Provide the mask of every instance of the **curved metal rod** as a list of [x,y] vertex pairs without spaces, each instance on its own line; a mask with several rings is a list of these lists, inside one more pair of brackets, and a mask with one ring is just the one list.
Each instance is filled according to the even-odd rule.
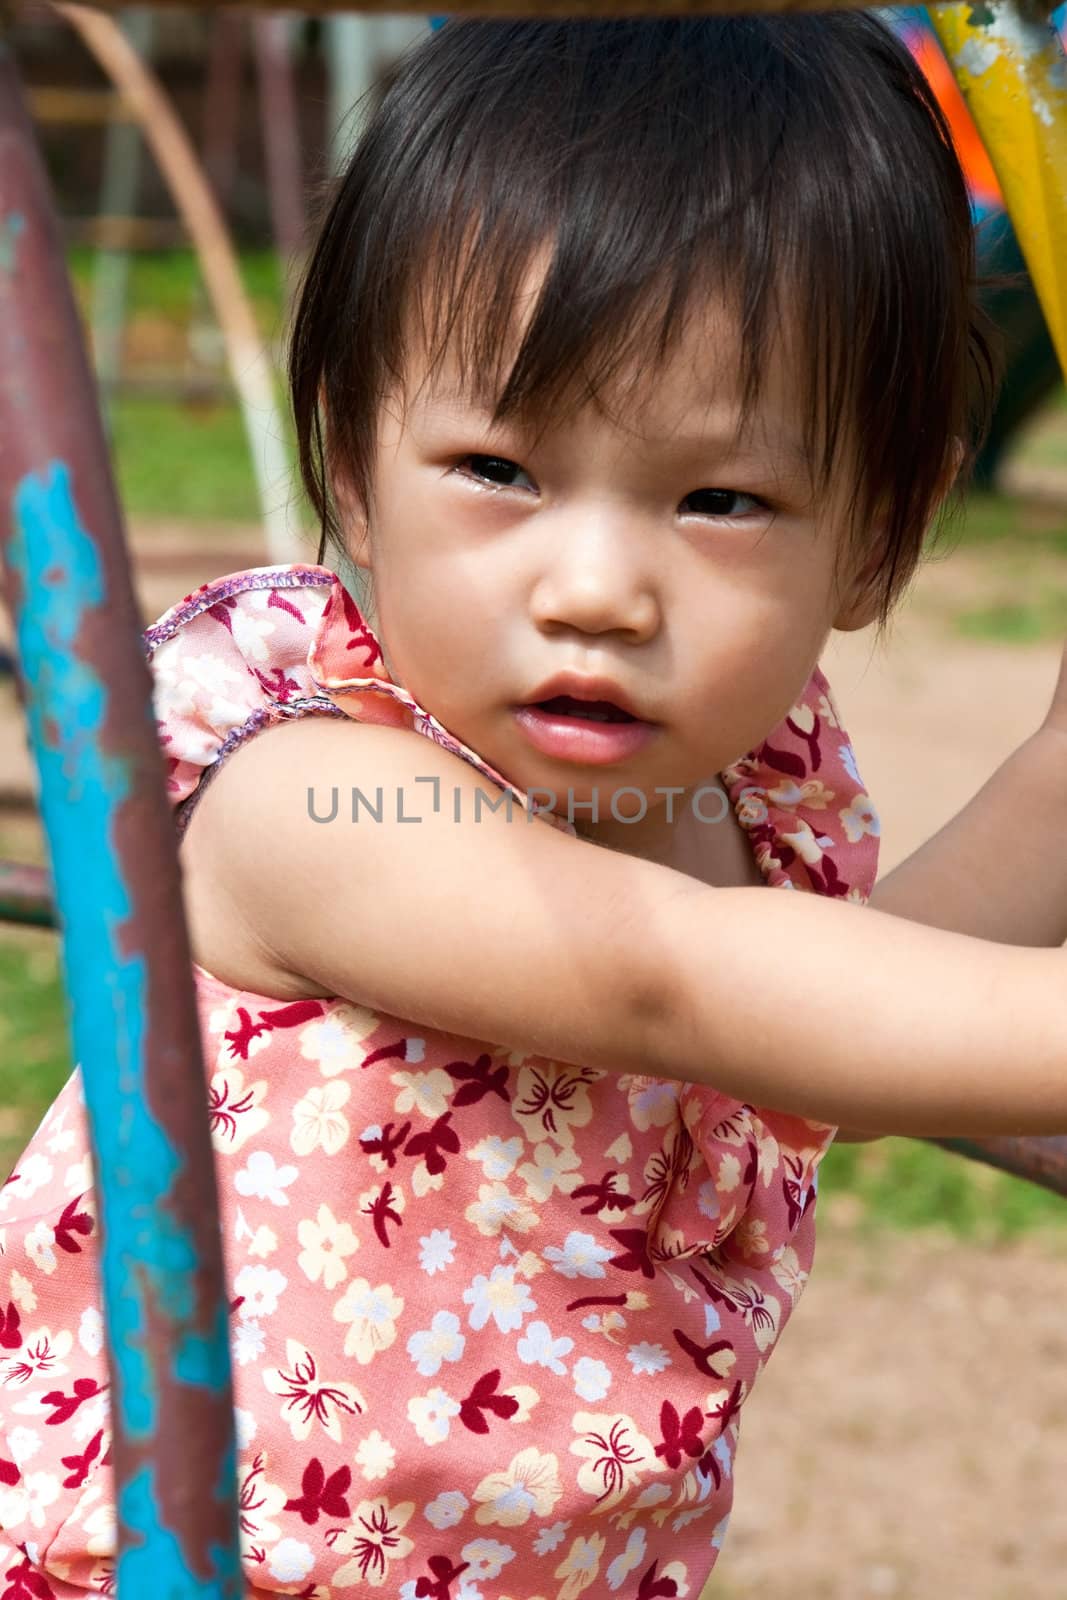
[[62,240],[14,66],[0,41],[0,561],[14,624],[22,684],[58,898],[74,1057],[82,1069],[96,1171],[118,1535],[117,1589],[122,1600],[149,1595],[237,1600],[241,1592],[227,1309],[200,1036],[174,832],[122,526],[90,369],[66,272]]
[[241,279],[234,248],[199,158],[165,91],[112,18],[79,5],[56,3],[54,9],[67,20],[122,95],[154,155],[198,255],[203,276],[226,347],[230,372],[239,398],[271,561],[282,565],[308,557],[291,528],[287,503],[292,486],[282,415],[277,406],[273,368]]

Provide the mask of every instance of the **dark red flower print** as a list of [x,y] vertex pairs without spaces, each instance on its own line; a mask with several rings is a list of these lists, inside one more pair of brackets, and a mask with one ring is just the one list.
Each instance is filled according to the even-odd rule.
[[813,1184],[804,1182],[804,1162],[800,1156],[785,1153],[783,1183],[783,1191],[787,1206],[788,1224],[791,1231],[795,1229],[814,1201],[816,1192]]
[[591,1296],[579,1298],[567,1304],[565,1308],[568,1312],[592,1306],[609,1306],[626,1307],[628,1297],[625,1292],[614,1296]]
[[397,1042],[382,1046],[366,1055],[361,1064],[361,1070],[382,1061],[394,1059],[403,1061],[407,1060],[406,1040],[402,1039]]
[[844,898],[849,892],[851,885],[841,878],[835,861],[828,853],[822,856],[822,871],[812,864],[805,863],[808,875],[816,892],[832,898]]
[[79,1488],[86,1482],[91,1465],[99,1453],[103,1436],[102,1428],[94,1435],[83,1454],[61,1458],[61,1464],[70,1470],[70,1475],[62,1481],[65,1488]]
[[[727,1351],[733,1353],[733,1347],[730,1341],[726,1339],[715,1341],[703,1346],[699,1345],[681,1330],[674,1328],[673,1333],[676,1341],[685,1353],[689,1355],[701,1373],[718,1381],[722,1381],[726,1374],[717,1370],[713,1364],[715,1356]],[[733,1366],[730,1362],[727,1371]]]
[[[361,649],[365,652],[365,660],[359,664],[371,667],[382,658],[378,643],[362,618],[357,606],[347,591],[341,588],[340,595],[346,621],[351,636],[346,645],[346,651]],[[331,595],[330,608],[336,603],[336,597]]]
[[656,1577],[658,1559],[646,1571],[641,1577],[635,1600],[670,1600],[678,1595],[677,1582],[671,1577]]
[[230,618],[230,612],[237,607],[237,596],[231,596],[222,598],[207,608],[205,614],[226,627],[232,633],[232,624]]
[[313,1457],[304,1470],[300,1495],[287,1500],[283,1509],[298,1512],[305,1524],[314,1525],[321,1514],[335,1518],[348,1518],[351,1514],[346,1494],[351,1482],[351,1468],[342,1465],[327,1477],[321,1461]]
[[590,1204],[580,1207],[580,1215],[591,1215],[605,1209],[628,1209],[635,1204],[634,1197],[617,1191],[614,1187],[617,1171],[611,1170],[604,1174],[599,1181],[582,1185],[571,1191],[571,1200],[589,1199]]
[[761,747],[760,754],[761,760],[773,769],[799,780],[805,779],[807,773],[807,767],[803,757],[795,753],[776,749],[768,742]]
[[514,1115],[524,1117],[533,1117],[539,1120],[542,1132],[554,1136],[560,1132],[556,1112],[564,1116],[564,1126],[575,1110],[575,1097],[579,1090],[596,1080],[599,1074],[595,1069],[561,1067],[556,1075],[547,1074],[534,1065],[528,1063],[527,1068],[532,1084],[526,1097],[515,1104]]
[[266,607],[282,609],[290,614],[299,622],[303,623],[305,619],[304,615],[295,603],[277,589],[270,589]]
[[723,1432],[739,1413],[745,1396],[745,1388],[743,1383],[739,1381],[729,1391],[720,1404],[711,1408],[706,1414],[712,1420],[719,1424],[719,1433]]
[[818,715],[813,715],[813,727],[810,732],[806,732],[789,716],[786,720],[786,727],[807,745],[811,772],[817,772],[821,767],[821,745],[820,741],[821,721]]
[[495,1094],[506,1103],[510,1103],[510,1096],[505,1086],[508,1074],[506,1062],[492,1066],[492,1057],[487,1053],[482,1053],[473,1064],[459,1061],[447,1064],[444,1069],[460,1086],[452,1099],[453,1108],[477,1104],[486,1094]]
[[613,1229],[608,1232],[623,1248],[620,1253],[610,1259],[607,1264],[621,1271],[640,1271],[645,1278],[652,1279],[655,1275],[655,1269],[649,1254],[647,1233],[641,1229]]
[[21,1475],[20,1470],[15,1462],[0,1458],[0,1483],[9,1486],[13,1486],[19,1482]]
[[641,1201],[653,1209],[661,1202],[669,1188],[675,1183],[683,1190],[688,1182],[693,1145],[691,1136],[686,1128],[679,1128],[663,1147],[649,1161],[647,1170],[648,1182]]
[[0,1315],[0,1348],[9,1349],[18,1349],[23,1341],[20,1329],[20,1314],[13,1302],[9,1301],[5,1310]]
[[393,1205],[395,1193],[392,1182],[386,1182],[381,1191],[372,1198],[368,1205],[361,1208],[361,1214],[369,1215],[372,1219],[374,1230],[381,1244],[388,1248],[391,1243],[387,1230],[388,1221],[395,1223],[398,1227],[402,1225],[402,1217]]
[[663,1442],[656,1446],[655,1454],[662,1457],[670,1470],[676,1470],[680,1464],[683,1453],[694,1459],[701,1457],[705,1449],[705,1442],[701,1433],[704,1415],[700,1408],[696,1406],[689,1408],[682,1419],[670,1401],[664,1401],[661,1409],[660,1424]]
[[421,1576],[416,1582],[415,1595],[418,1600],[451,1600],[451,1586],[469,1566],[469,1561],[456,1565],[445,1555],[434,1555],[428,1559],[429,1574]]
[[104,1390],[94,1378],[84,1377],[75,1380],[71,1395],[66,1395],[60,1390],[51,1391],[42,1396],[42,1405],[52,1408],[53,1414],[46,1419],[46,1425],[61,1425],[67,1422],[85,1402]]
[[512,1396],[497,1393],[501,1375],[497,1368],[479,1378],[468,1395],[461,1404],[459,1415],[461,1422],[472,1432],[478,1434],[489,1433],[489,1424],[484,1414],[487,1410],[503,1420],[515,1415],[519,1408],[519,1401]]
[[411,1136],[403,1152],[407,1156],[424,1156],[427,1172],[432,1175],[443,1173],[448,1163],[443,1152],[458,1153],[461,1147],[458,1135],[449,1125],[452,1113],[448,1111],[442,1114],[427,1131]]
[[300,693],[301,686],[297,680],[286,674],[283,668],[279,666],[264,672],[257,668],[252,669],[256,678],[264,689],[277,701],[284,704]]
[[77,1211],[83,1197],[79,1196],[66,1206],[55,1228],[55,1244],[69,1254],[81,1253],[82,1247],[72,1235],[88,1236],[92,1233],[93,1221],[89,1213]]
[[238,1099],[230,1100],[230,1084],[224,1080],[222,1088],[216,1088],[214,1083],[209,1087],[208,1104],[210,1129],[213,1134],[220,1131],[230,1140],[235,1136],[237,1129],[237,1117],[247,1113],[254,1108],[254,1089],[250,1087]]
[[23,1560],[9,1567],[4,1575],[9,1584],[0,1596],[0,1600],[55,1600],[55,1593],[43,1575],[33,1570],[24,1546],[17,1547],[23,1552]]
[[796,860],[796,852],[792,847],[784,844],[778,839],[774,826],[770,823],[763,823],[749,830],[749,837],[754,851],[761,843],[768,847],[773,858],[778,861],[784,871]]
[[395,1134],[395,1124],[390,1120],[378,1135],[361,1135],[359,1142],[361,1147],[367,1155],[380,1154],[390,1169],[397,1165],[397,1155],[411,1131],[411,1121],[406,1121]]
[[325,1013],[321,1001],[307,999],[294,1002],[282,1007],[257,1011],[258,1020],[253,1023],[248,1009],[237,1006],[238,1027],[225,1033],[224,1037],[231,1045],[232,1053],[244,1060],[248,1060],[248,1052],[251,1042],[262,1034],[281,1028],[299,1026]]

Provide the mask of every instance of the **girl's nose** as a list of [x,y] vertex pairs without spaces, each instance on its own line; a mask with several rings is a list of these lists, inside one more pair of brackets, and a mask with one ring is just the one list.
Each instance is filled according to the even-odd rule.
[[531,613],[538,626],[551,630],[569,627],[590,634],[617,632],[625,634],[633,642],[642,642],[652,637],[661,625],[658,581],[649,552],[641,547],[641,540],[603,518],[592,525],[571,521],[552,545],[531,598]]

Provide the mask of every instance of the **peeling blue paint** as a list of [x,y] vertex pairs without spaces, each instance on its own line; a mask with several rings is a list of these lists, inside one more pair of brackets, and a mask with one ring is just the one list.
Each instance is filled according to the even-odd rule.
[[[108,707],[107,688],[98,672],[76,654],[82,623],[107,603],[103,568],[94,542],[78,517],[67,464],[53,460],[42,473],[25,476],[14,490],[10,564],[21,592],[15,623],[22,671],[27,687],[27,714],[40,774],[41,807],[48,835],[64,939],[63,955],[75,1057],[80,1065],[102,1180],[97,1195],[104,1235],[102,1268],[109,1336],[117,1367],[118,1389],[112,1400],[131,1440],[149,1442],[159,1419],[160,1394],[150,1344],[153,1328],[169,1322],[178,1336],[172,1365],[173,1381],[219,1395],[229,1383],[228,1317],[225,1303],[219,1305],[208,1337],[187,1326],[197,1309],[197,1258],[193,1235],[179,1223],[171,1202],[183,1159],[152,1115],[146,1084],[147,971],[143,954],[123,954],[122,935],[131,915],[131,901],[115,845],[117,812],[132,790],[128,762],[106,753],[102,745]],[[218,1585],[192,1579],[174,1533],[161,1526],[161,1508],[149,1469],[122,1492],[128,1524],[144,1536],[119,1562],[120,1594],[235,1597],[240,1591],[238,1550],[218,1551]]]

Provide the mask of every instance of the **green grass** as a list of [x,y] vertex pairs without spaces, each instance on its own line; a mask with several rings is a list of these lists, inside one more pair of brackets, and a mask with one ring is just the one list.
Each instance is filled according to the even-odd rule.
[[[169,316],[180,322],[206,303],[206,291],[195,253],[191,249],[158,252],[139,251],[131,253],[127,297],[128,313],[132,316],[142,313]],[[283,298],[282,274],[274,250],[243,251],[239,260],[242,282],[266,331],[272,334],[280,318]],[[68,266],[79,302],[83,307],[89,305],[93,275],[94,251],[87,247],[74,247],[67,252]]]
[[[870,1230],[886,1227],[908,1230],[940,1226],[960,1237],[984,1243],[1005,1241],[1036,1230],[1055,1230],[1067,1243],[1067,1202],[1033,1185],[924,1144],[907,1140],[884,1140],[871,1145],[834,1145],[823,1162],[819,1199],[826,1220],[838,1220]],[[55,937],[10,930],[0,937],[0,1168],[7,1171],[71,1069]]]

